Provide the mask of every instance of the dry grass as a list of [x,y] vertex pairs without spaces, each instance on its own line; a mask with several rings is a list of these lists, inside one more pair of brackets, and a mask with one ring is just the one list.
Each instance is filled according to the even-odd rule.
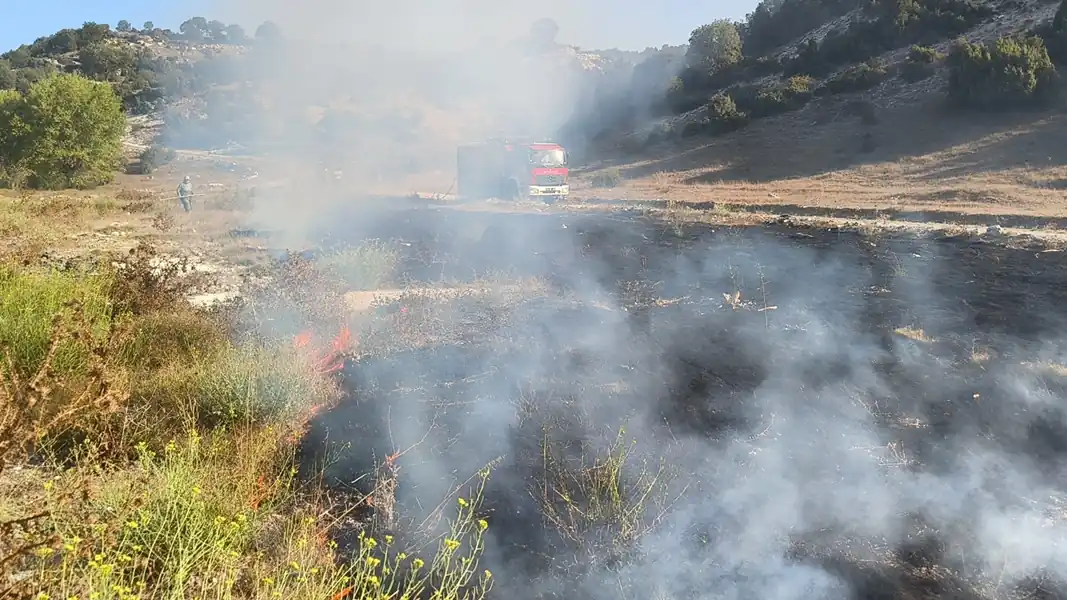
[[543,518],[579,554],[619,557],[629,552],[642,537],[653,529],[669,504],[668,487],[671,474],[664,464],[651,465],[634,456],[636,441],[628,441],[621,429],[616,438],[604,450],[574,459],[566,459],[566,452],[547,432],[541,443],[543,470],[531,493],[538,499]]
[[[936,102],[886,99],[876,126],[862,126],[857,119],[836,117],[821,124],[813,124],[820,114],[835,115],[840,111],[837,98],[818,99],[803,111],[755,121],[746,129],[727,135],[681,141],[669,151],[657,147],[655,155],[635,155],[624,158],[621,182],[612,189],[596,189],[596,196],[634,200],[658,198],[683,204],[722,200],[745,207],[763,207],[770,212],[787,212],[796,207],[819,208],[828,216],[851,209],[916,211],[992,215],[1062,216],[1067,204],[1063,191],[1067,175],[1060,148],[1067,121],[1062,115],[1009,114],[981,120],[969,115],[947,114]],[[877,143],[877,149],[868,155],[857,152],[862,137],[869,134]]]
[[[413,549],[384,538],[363,537],[356,557],[344,561],[327,535],[335,518],[312,490],[296,483],[295,446],[310,416],[338,399],[336,384],[323,372],[320,358],[285,335],[254,336],[248,342],[234,343],[228,318],[196,311],[183,300],[196,281],[180,261],[160,262],[158,253],[144,244],[119,260],[60,271],[8,261],[0,266],[0,530],[0,596],[18,598],[264,598],[293,597],[375,599],[433,593],[444,599],[483,599],[491,585],[491,574],[476,568],[487,523],[476,516],[488,470],[457,508],[435,550],[419,558]],[[335,305],[307,292],[316,276],[306,264],[284,268],[274,301],[314,305],[296,322],[319,325]],[[340,274],[371,282],[387,280],[393,257],[376,245],[339,253],[331,264]],[[49,201],[33,209],[59,215],[74,229],[91,218],[89,207]],[[10,204],[8,215],[27,225],[18,235],[32,234],[34,213],[24,204]]]
[[909,326],[905,327],[901,327],[894,330],[895,333],[900,336],[917,342],[930,343],[935,341],[925,333],[923,329]]

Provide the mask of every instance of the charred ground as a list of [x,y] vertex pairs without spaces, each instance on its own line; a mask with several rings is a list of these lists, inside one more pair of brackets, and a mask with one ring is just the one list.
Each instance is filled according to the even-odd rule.
[[[949,236],[925,238],[786,228],[727,228],[610,217],[463,214],[445,209],[402,212],[374,225],[375,236],[399,240],[406,272],[415,280],[464,280],[502,269],[548,281],[543,294],[460,298],[442,302],[411,294],[376,318],[387,320],[395,335],[378,336],[373,322],[362,332],[363,354],[343,371],[348,399],[315,419],[304,441],[305,468],[320,472],[343,505],[371,494],[376,508],[361,507],[364,515],[380,512],[382,480],[396,484],[387,529],[401,536],[434,515],[436,499],[486,464],[497,465],[483,505],[493,533],[488,560],[501,572],[535,583],[506,593],[538,598],[624,587],[634,596],[733,597],[980,598],[1034,594],[1060,598],[1062,566],[1054,539],[1062,527],[1065,484],[1058,462],[1066,451],[1067,427],[1058,401],[1066,392],[1057,332],[1063,322],[1066,269],[1058,253]],[[365,527],[359,518],[338,529],[341,540]],[[617,476],[612,485],[596,486],[605,469]],[[383,479],[382,462],[396,467]]]

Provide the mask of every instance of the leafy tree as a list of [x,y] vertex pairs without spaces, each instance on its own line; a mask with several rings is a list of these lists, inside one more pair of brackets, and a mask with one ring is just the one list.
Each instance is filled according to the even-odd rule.
[[0,131],[5,132],[0,140],[0,157],[9,178],[14,171],[29,173],[29,183],[43,188],[88,187],[110,181],[121,157],[121,138],[125,130],[125,119],[119,99],[108,85],[73,74],[58,74],[35,83],[26,95],[16,98],[9,92],[0,97]]
[[86,45],[103,41],[107,36],[110,30],[110,26],[106,24],[100,24],[93,22],[85,22],[81,28],[77,31],[78,41],[79,45]]
[[29,47],[25,45],[23,45],[2,55],[2,58],[10,62],[11,67],[14,69],[18,69],[30,66],[30,63],[32,59],[32,54]]
[[5,90],[14,89],[16,86],[16,75],[8,60],[0,59],[0,90]]
[[149,32],[153,31],[155,29],[154,22],[152,21],[145,21],[142,27],[143,30]]
[[48,56],[77,51],[81,37],[78,30],[70,29],[63,29],[52,35],[37,40],[31,45],[30,50],[31,55],[42,56]]
[[206,36],[214,42],[220,42],[225,41],[226,35],[226,25],[220,21],[216,20],[206,22],[205,29]]
[[225,27],[225,38],[227,42],[235,44],[241,44],[247,42],[247,36],[243,28],[237,24],[231,24]]
[[82,48],[78,55],[82,73],[87,76],[100,81],[118,81],[123,75],[128,76],[132,75],[137,69],[137,57],[134,51],[127,46],[114,45],[103,43],[95,43]]
[[20,109],[23,103],[23,97],[17,90],[0,90],[0,183],[21,183],[21,173],[15,160],[20,150],[20,142],[26,135],[28,129],[25,124],[20,113]]
[[180,25],[179,30],[183,36],[192,41],[200,41],[208,34],[208,21],[203,17],[194,17],[187,20]]
[[740,35],[736,26],[727,19],[721,19],[700,27],[693,31],[689,39],[689,47],[686,53],[686,62],[688,67],[708,72],[718,71],[731,66],[739,62],[742,56],[742,44]]
[[1031,103],[1041,98],[1052,86],[1055,70],[1042,39],[1036,36],[1019,37],[1005,36],[990,45],[973,44],[962,40],[956,44],[948,58],[949,73],[948,96],[962,106],[984,109],[1006,108]]
[[120,20],[116,26],[117,31],[122,32],[128,32],[132,30],[132,24],[127,20]]
[[29,89],[36,83],[55,73],[54,67],[49,66],[42,67],[26,67],[15,70],[15,88],[23,94],[28,93]]
[[255,38],[260,41],[268,42],[277,41],[283,37],[280,29],[273,21],[264,21],[257,29],[255,33]]

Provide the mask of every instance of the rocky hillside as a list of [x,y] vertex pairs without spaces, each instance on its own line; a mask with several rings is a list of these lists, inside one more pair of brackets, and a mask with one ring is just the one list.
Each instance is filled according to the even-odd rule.
[[[619,117],[588,132],[602,152],[619,149],[630,154],[673,138],[726,135],[766,118],[800,118],[810,122],[828,118],[825,108],[873,122],[879,113],[948,94],[957,108],[1007,109],[1041,101],[1055,84],[1054,66],[1067,60],[1067,25],[1061,3],[1029,0],[764,0],[743,24],[720,21],[697,28],[684,52],[659,53],[638,65],[632,86],[600,109]],[[1001,75],[1016,68],[1021,69],[1016,80]]]

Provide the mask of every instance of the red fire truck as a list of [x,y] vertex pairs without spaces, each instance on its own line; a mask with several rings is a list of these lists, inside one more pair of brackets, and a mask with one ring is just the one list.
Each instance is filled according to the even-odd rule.
[[558,144],[550,142],[522,142],[494,139],[486,142],[459,147],[457,154],[457,194],[463,199],[487,199],[491,198],[512,200],[529,199],[539,199],[549,203],[564,199],[569,195],[568,170],[568,156],[566,150]]

